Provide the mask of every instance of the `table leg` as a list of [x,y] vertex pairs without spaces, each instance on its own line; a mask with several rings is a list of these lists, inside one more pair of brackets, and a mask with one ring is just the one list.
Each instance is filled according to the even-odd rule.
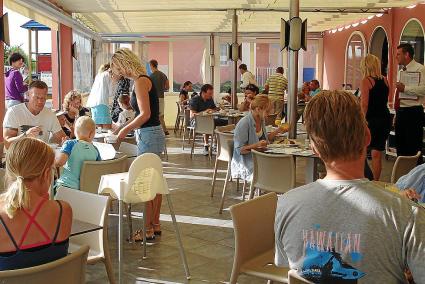
[[146,202],[144,203],[143,212],[143,259],[146,259],[147,255],[146,250],[147,245],[146,232],[147,225],[146,210]]
[[121,200],[119,200],[119,213],[118,240],[118,283],[123,283],[122,271],[123,269],[123,218],[124,202]]
[[173,222],[174,228],[176,235],[179,247],[179,251],[182,259],[185,272],[187,280],[191,278],[189,269],[187,261],[182,242],[179,229],[178,226],[174,212],[173,206],[172,205],[171,198],[169,194],[166,194],[167,200],[168,205],[170,210],[170,214]]
[[318,177],[318,161],[320,160],[314,157],[309,157],[308,159],[307,157],[305,176],[305,183],[307,184],[315,181]]

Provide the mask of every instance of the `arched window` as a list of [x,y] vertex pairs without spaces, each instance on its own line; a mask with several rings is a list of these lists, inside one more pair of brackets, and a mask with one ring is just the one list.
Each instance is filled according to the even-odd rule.
[[370,53],[378,57],[381,61],[381,72],[385,77],[388,73],[388,68],[389,48],[388,39],[385,30],[381,27],[377,27],[374,32],[371,38],[371,42],[370,44],[369,53]]
[[350,89],[355,90],[360,87],[362,77],[360,67],[360,63],[361,59],[365,56],[366,52],[366,46],[364,37],[362,33],[355,31],[351,36],[347,44],[346,53],[345,76],[345,85],[346,89]]
[[411,44],[414,48],[415,52],[414,59],[418,62],[422,64],[424,64],[424,33],[423,29],[421,25],[417,20],[413,19],[406,24],[401,35],[400,42],[401,43],[407,43]]

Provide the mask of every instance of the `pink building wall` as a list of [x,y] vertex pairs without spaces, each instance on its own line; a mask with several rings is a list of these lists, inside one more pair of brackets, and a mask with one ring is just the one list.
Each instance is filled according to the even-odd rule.
[[[71,49],[73,41],[72,34],[72,29],[60,23],[59,28],[60,37],[59,35],[59,42],[60,48],[58,48],[57,34],[56,31],[52,30],[52,38],[51,36],[52,44],[52,90],[53,108],[59,108],[62,102],[59,102],[59,86],[60,84],[61,96],[62,100],[68,92],[73,89],[73,63]],[[58,65],[58,56],[60,56],[61,66]],[[60,49],[60,53],[58,52]]]
[[386,14],[381,17],[375,17],[363,24],[360,23],[357,27],[352,27],[348,29],[334,33],[330,33],[326,32],[323,39],[323,48],[324,52],[323,59],[324,70],[323,81],[323,85],[325,89],[340,89],[344,83],[346,46],[353,32],[358,31],[362,33],[366,40],[366,45],[368,50],[373,33],[376,28],[380,25],[386,31],[389,44],[389,71],[388,78],[391,86],[390,97],[390,101],[394,92],[394,86],[396,79],[398,66],[395,60],[396,47],[398,46],[403,28],[410,19],[415,18],[420,21],[423,26],[425,25],[425,5],[419,3],[414,9],[402,8],[392,9]]

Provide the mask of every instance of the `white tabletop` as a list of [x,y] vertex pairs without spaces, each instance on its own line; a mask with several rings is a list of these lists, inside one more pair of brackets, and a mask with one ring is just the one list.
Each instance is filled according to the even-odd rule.
[[124,195],[120,196],[120,189],[121,181],[124,181],[126,185],[127,184],[128,176],[128,172],[124,172],[126,173],[120,173],[104,175],[102,176],[99,184],[98,193],[101,194],[109,194],[112,198],[120,200],[123,200],[126,194],[126,188],[123,188],[123,194]]

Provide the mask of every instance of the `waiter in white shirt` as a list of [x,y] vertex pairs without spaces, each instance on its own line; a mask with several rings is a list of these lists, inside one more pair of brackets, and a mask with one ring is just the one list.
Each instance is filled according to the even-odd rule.
[[[423,104],[425,101],[425,69],[424,65],[420,64],[413,59],[414,53],[413,47],[410,44],[405,43],[398,45],[396,58],[399,65],[403,67],[399,74],[399,82],[396,83],[397,90],[395,104],[396,114],[395,127],[397,156],[415,156],[417,152],[422,150],[423,131],[424,121],[424,111]],[[419,83],[415,83],[408,85],[400,81],[400,79],[407,76],[402,72],[407,72],[419,78]]]
[[239,69],[242,76],[242,81],[240,87],[240,88],[244,90],[249,84],[254,84],[252,85],[258,86],[254,76],[251,72],[247,70],[247,65],[245,64],[240,64]]

